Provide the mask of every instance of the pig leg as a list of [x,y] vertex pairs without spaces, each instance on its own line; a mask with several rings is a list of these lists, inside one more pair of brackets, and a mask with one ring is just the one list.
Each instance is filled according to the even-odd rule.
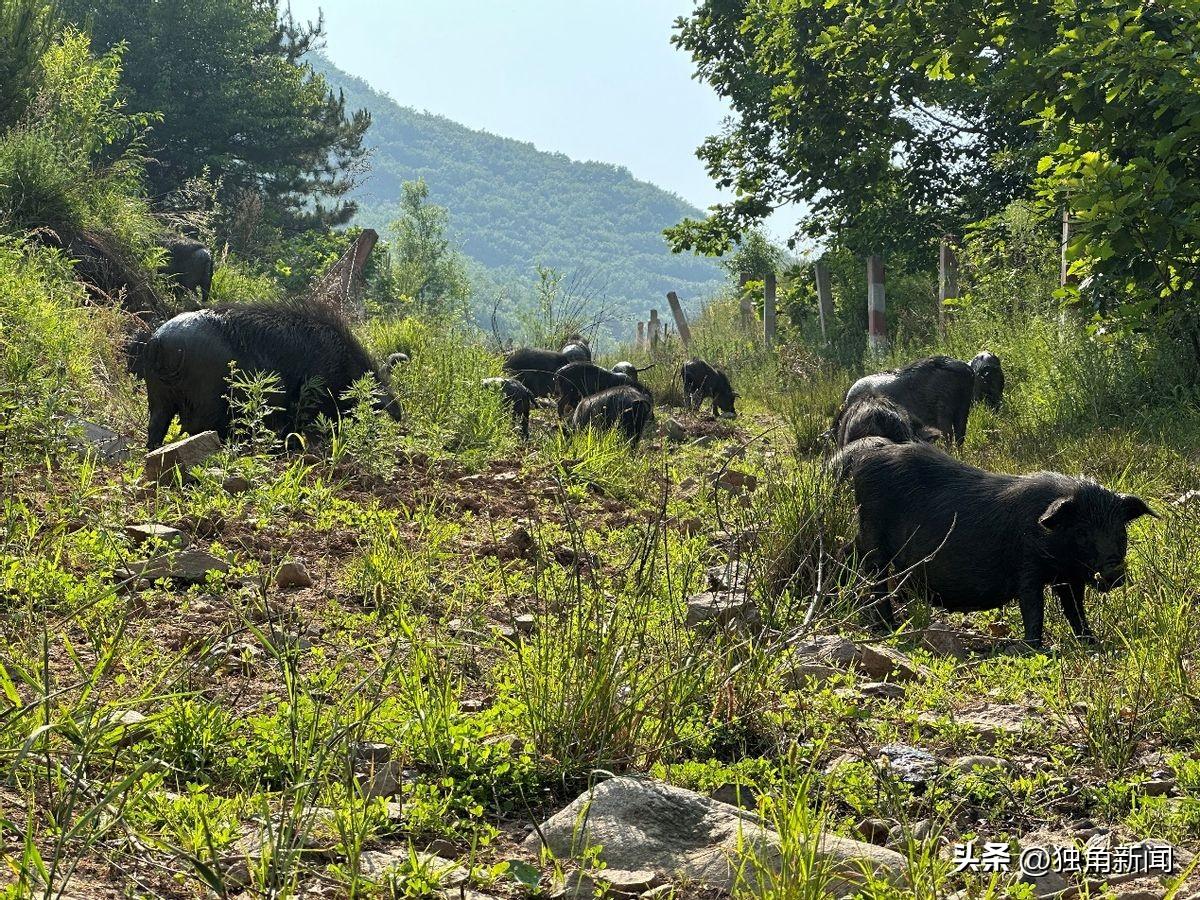
[[1060,602],[1064,613],[1074,633],[1079,640],[1085,643],[1092,644],[1096,643],[1096,639],[1087,621],[1083,606],[1084,588],[1083,583],[1073,582],[1053,585],[1053,591]]
[[1044,585],[1035,577],[1028,575],[1022,577],[1019,595],[1019,603],[1025,635],[1025,641],[1030,647],[1040,649],[1043,643],[1045,610]]

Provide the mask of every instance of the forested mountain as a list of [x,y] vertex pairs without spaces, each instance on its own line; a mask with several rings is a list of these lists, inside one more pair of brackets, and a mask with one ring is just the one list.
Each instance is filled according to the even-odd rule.
[[[319,56],[311,61],[333,87],[345,90],[348,109],[369,109],[373,121],[365,141],[373,150],[370,173],[356,192],[360,222],[383,231],[396,214],[403,181],[425,178],[432,201],[449,209],[452,237],[466,255],[486,268],[492,282],[513,294],[527,293],[536,279],[535,266],[544,265],[586,280],[599,301],[608,307],[619,334],[654,305],[665,306],[664,292],[675,289],[689,306],[717,288],[722,273],[713,260],[669,252],[661,230],[699,212],[681,198],[636,178],[625,168],[601,163],[573,161],[563,154],[540,151],[531,144],[464,127],[445,118],[404,107]],[[491,303],[491,296],[476,297],[477,310]]]

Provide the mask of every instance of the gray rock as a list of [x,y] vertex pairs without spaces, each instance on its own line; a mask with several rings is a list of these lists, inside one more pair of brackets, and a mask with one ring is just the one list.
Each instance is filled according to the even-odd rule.
[[882,747],[879,754],[886,760],[887,768],[902,782],[913,784],[923,784],[937,775],[940,765],[936,757],[926,751],[905,744],[893,744]]
[[793,689],[802,689],[810,683],[821,685],[835,679],[843,679],[847,677],[847,673],[839,669],[818,663],[789,661],[784,666],[782,673],[789,687]]
[[898,684],[890,682],[867,682],[858,686],[859,693],[866,697],[877,699],[896,700],[903,700],[906,696],[906,689]]
[[226,477],[222,480],[222,489],[232,495],[239,495],[248,492],[251,488],[251,482],[245,477],[237,474],[233,474]]
[[227,573],[230,565],[225,561],[205,551],[195,550],[185,550],[165,553],[147,560],[136,561],[116,573],[119,580],[126,580],[130,578],[152,581],[164,578],[191,583],[203,583],[210,573]]
[[133,450],[128,440],[109,428],[83,419],[68,417],[66,422],[69,427],[78,431],[80,436],[70,438],[67,444],[82,455],[93,455],[104,463],[121,463],[133,457]]
[[855,826],[855,831],[867,842],[877,845],[887,844],[890,828],[887,822],[878,818],[863,818]]
[[693,628],[737,626],[755,628],[761,624],[761,618],[756,604],[748,597],[725,593],[704,592],[689,597],[687,601],[686,625]]
[[404,769],[399,760],[391,759],[381,764],[360,764],[355,770],[354,775],[366,798],[371,799],[379,797],[392,797],[400,794],[405,784],[412,780],[412,773]]
[[919,646],[938,656],[946,656],[961,660],[967,657],[968,651],[958,632],[947,628],[926,628],[921,634]]
[[750,571],[747,565],[739,561],[731,560],[723,564],[712,566],[706,569],[707,590],[715,592],[745,592],[750,582]]
[[749,786],[731,782],[727,782],[710,792],[709,796],[715,800],[736,807],[749,810],[757,809],[758,792]]
[[173,478],[176,470],[181,470],[185,473],[191,468],[201,464],[220,450],[221,444],[216,431],[205,431],[161,447],[146,454],[144,466],[144,479],[150,482],[161,482]]
[[314,582],[306,567],[300,560],[290,560],[282,564],[276,574],[275,582],[279,589],[297,589],[311,587]]
[[676,443],[685,441],[687,437],[687,432],[684,426],[675,417],[668,417],[662,424],[661,433],[669,440]]
[[130,746],[152,736],[149,717],[137,710],[129,709],[119,712],[109,717],[106,723],[108,730],[112,731],[116,736],[118,746],[123,747]]
[[855,663],[857,668],[876,680],[908,681],[926,677],[931,674],[927,668],[916,663],[906,655],[892,648],[879,645],[860,645]]
[[1149,796],[1165,796],[1175,792],[1177,783],[1175,778],[1171,777],[1161,777],[1148,780],[1141,783],[1140,788],[1144,795]]
[[1018,737],[1046,721],[1044,714],[1035,712],[1025,707],[1013,704],[992,703],[984,701],[969,705],[948,715],[926,712],[918,716],[918,724],[925,728],[937,729],[948,717],[956,726],[966,729],[984,743],[992,743],[1002,736]]
[[718,474],[715,484],[719,488],[734,494],[752,492],[758,488],[758,478],[752,474],[735,469],[729,468]]
[[529,613],[525,613],[515,617],[513,623],[518,633],[528,636],[532,634],[536,627],[536,619],[534,615]]
[[[392,871],[399,869],[406,869],[410,864],[410,849],[406,847],[385,851],[368,851],[361,854],[359,860],[360,873],[373,880],[379,880]],[[454,861],[428,853],[417,851],[415,855],[422,870],[435,877],[440,885],[450,887],[465,884],[469,877],[468,871]]]
[[178,549],[184,549],[190,545],[191,539],[187,534],[175,528],[157,523],[147,523],[143,524],[130,524],[125,526],[124,531],[137,547],[152,540],[158,540]]
[[[602,858],[611,869],[647,870],[668,879],[681,877],[729,892],[735,885],[739,846],[757,855],[760,866],[777,869],[780,864],[780,835],[762,825],[756,816],[686,790],[651,780],[620,777],[606,780],[542,824],[540,830],[550,851],[560,858],[580,858],[590,846],[602,845]],[[849,883],[860,871],[860,862],[888,877],[900,878],[906,869],[905,859],[896,852],[826,833],[821,837],[817,855],[828,863],[830,875],[840,882],[833,889],[843,893],[851,890]],[[526,853],[537,854],[542,840],[535,830],[522,845]]]
[[377,742],[360,742],[352,746],[352,755],[355,769],[366,765],[373,765],[377,766],[388,763],[392,757],[392,748],[389,744]]
[[839,635],[817,635],[798,642],[794,645],[794,653],[797,658],[809,660],[841,669],[846,669],[853,666],[858,656],[858,649],[854,642]]

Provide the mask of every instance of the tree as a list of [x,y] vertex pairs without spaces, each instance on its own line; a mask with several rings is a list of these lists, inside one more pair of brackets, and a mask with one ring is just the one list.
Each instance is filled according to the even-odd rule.
[[736,200],[715,207],[707,221],[685,221],[667,233],[674,248],[720,253],[782,203],[795,203],[810,209],[800,231],[816,238],[836,232],[844,245],[859,253],[931,248],[933,238],[1000,209],[1027,189],[1036,159],[1037,132],[1022,125],[1023,113],[1009,100],[1021,90],[1020,64],[1054,35],[1053,0],[752,0],[704,0],[689,19],[679,19],[674,42],[693,56],[699,76],[730,102],[735,114],[726,132],[707,139],[698,152],[718,186],[735,190]]
[[466,314],[471,290],[462,257],[451,245],[447,235],[448,213],[446,209],[428,202],[428,188],[424,180],[404,182],[402,188],[401,217],[390,225],[393,236],[393,279],[399,293],[411,299],[425,312],[462,316]]
[[89,27],[99,50],[126,44],[124,84],[131,112],[160,113],[163,119],[150,135],[149,187],[161,197],[190,179],[209,173],[220,180],[225,203],[250,195],[261,197],[266,218],[287,234],[318,225],[341,225],[353,215],[354,205],[345,199],[364,154],[362,140],[371,118],[363,111],[348,114],[342,95],[335,95],[303,59],[322,38],[322,22],[300,25],[274,0],[190,0],[186,2],[129,3],[125,0],[63,0],[65,14]]
[[0,0],[0,131],[15,125],[25,112],[36,91],[40,61],[45,53],[49,50],[58,31],[53,8],[44,0]]
[[1094,313],[1135,328],[1151,320],[1167,321],[1187,342],[1200,367],[1200,113],[1200,2],[1194,0],[1136,3],[1110,1],[1081,4],[1068,30],[1064,23],[1050,52],[1038,61],[1038,87],[1027,100],[1046,133],[1054,138],[1053,147],[1040,162],[1039,196],[1046,207],[1068,207],[1074,220],[1075,237],[1067,251],[1076,272],[1093,276],[1108,288],[1094,294]]

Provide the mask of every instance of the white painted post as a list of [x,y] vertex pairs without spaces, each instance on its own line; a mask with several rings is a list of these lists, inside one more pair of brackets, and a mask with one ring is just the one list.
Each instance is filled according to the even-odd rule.
[[947,235],[942,240],[939,253],[939,293],[938,322],[939,334],[944,338],[946,331],[946,305],[949,300],[957,299],[959,295],[958,282],[958,264],[956,255],[954,251],[954,237]]
[[773,271],[764,274],[764,308],[763,321],[764,345],[768,348],[772,347],[775,340],[777,323],[776,318],[776,275]]
[[690,344],[691,338],[690,330],[680,303],[677,293],[674,291],[668,291],[667,296],[670,307],[683,347],[686,348]]
[[871,353],[881,354],[887,349],[887,341],[885,312],[886,308],[883,259],[877,255],[871,255],[868,259],[867,273],[868,277],[868,346]]
[[829,344],[829,331],[832,324],[834,311],[829,269],[826,261],[822,259],[817,261],[814,266],[814,273],[818,298],[818,311],[822,338],[825,343]]

